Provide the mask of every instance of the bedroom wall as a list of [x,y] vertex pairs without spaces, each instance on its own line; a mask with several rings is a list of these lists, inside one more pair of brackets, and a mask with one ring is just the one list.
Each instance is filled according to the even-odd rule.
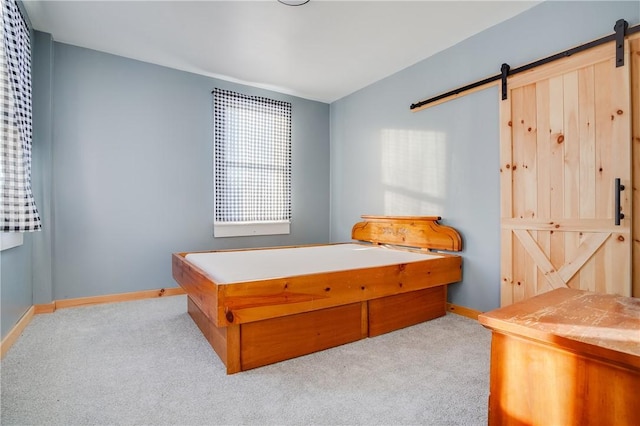
[[514,68],[611,33],[616,20],[624,17],[633,26],[640,21],[640,5],[636,2],[553,2],[543,3],[417,64],[333,103],[331,109],[331,239],[336,242],[349,238],[351,227],[362,214],[441,215],[444,223],[456,227],[464,237],[463,282],[449,286],[449,299],[452,303],[485,312],[499,306],[500,252],[498,90],[493,87],[420,112],[410,112],[410,104],[499,73],[501,64],[507,62]]
[[30,258],[31,260],[31,233],[25,233],[23,245],[0,251],[0,330],[2,339],[9,332],[32,305],[32,276]]
[[[0,335],[3,339],[32,305],[33,283],[32,252],[34,245],[34,241],[41,232],[29,232],[23,234],[23,245],[6,250],[0,251]],[[27,25],[31,30],[32,26],[20,0],[18,5],[26,17]],[[35,38],[32,32],[32,52],[35,47]],[[37,89],[35,84],[36,76],[34,79],[33,92]],[[35,56],[32,66],[36,66]],[[38,95],[34,92],[33,97]],[[36,131],[34,122],[34,133]],[[34,152],[36,147],[32,147]],[[34,167],[35,159],[32,164]]]
[[[39,134],[37,143],[41,144],[42,174],[50,173],[50,179],[39,179],[39,189],[50,206],[49,223],[52,235],[50,242],[43,241],[34,255],[34,277],[40,277],[34,287],[34,303],[46,303],[53,300],[128,292],[177,286],[171,275],[171,253],[181,251],[276,245],[289,245],[328,242],[329,235],[329,105],[167,68],[57,42],[50,42],[52,49],[51,98],[40,101],[50,103],[50,141],[45,131]],[[213,196],[212,91],[214,86],[292,102],[293,171],[292,190],[293,218],[290,235],[214,239],[212,235]],[[40,38],[46,45],[46,35]],[[46,283],[47,274],[53,279]]]
[[[499,304],[499,249],[497,89],[489,89],[415,114],[408,111],[409,104],[499,72],[501,62],[520,65],[612,32],[614,21],[623,17],[633,25],[639,23],[640,7],[637,2],[553,2],[546,3],[330,105],[304,100],[54,42],[48,34],[36,32],[34,55],[34,165],[33,188],[46,231],[25,237],[25,245],[0,253],[1,330],[3,338],[30,305],[54,300],[176,286],[170,274],[171,251],[339,241],[349,240],[351,227],[362,214],[439,214],[464,235],[464,282],[449,287],[450,301],[479,310],[490,310]],[[215,86],[288,100],[294,104],[294,220],[291,236],[213,240],[211,230],[212,199],[211,192],[211,89]]]
[[33,42],[32,103],[33,125],[32,164],[32,188],[43,226],[41,231],[33,234],[32,257],[33,304],[42,304],[51,302],[53,289],[52,262],[53,225],[52,200],[53,183],[52,164],[53,149],[52,144],[52,124],[53,56],[53,41],[50,34],[35,31]]

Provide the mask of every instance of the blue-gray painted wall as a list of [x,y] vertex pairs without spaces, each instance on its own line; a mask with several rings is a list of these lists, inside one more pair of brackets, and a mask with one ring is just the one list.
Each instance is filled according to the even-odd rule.
[[[543,4],[379,82],[328,105],[178,71],[54,42],[48,34],[36,33],[34,57],[34,193],[46,227],[44,232],[25,235],[25,245],[0,253],[3,338],[31,304],[61,299],[175,286],[170,271],[170,253],[185,250],[293,244],[349,240],[351,228],[361,214],[440,214],[446,223],[458,228],[464,236],[464,282],[450,287],[449,296],[453,303],[480,310],[495,308],[499,302],[498,90],[488,89],[421,112],[409,112],[409,104],[499,72],[502,62],[517,66],[613,32],[614,21],[622,17],[634,25],[640,21],[639,2],[550,2]],[[291,236],[212,239],[212,174],[211,89],[216,86],[293,102],[293,186],[294,219]]]
[[[272,245],[287,245],[326,242],[329,236],[329,105],[248,87],[60,43],[54,43],[53,92],[53,230],[53,299],[62,299],[177,286],[171,275],[171,253],[180,251]],[[291,235],[213,239],[213,179],[212,90],[215,86],[292,102],[292,218]]]
[[53,68],[54,52],[52,39],[50,34],[35,32],[34,38],[32,107],[33,119],[32,170],[32,188],[43,226],[42,231],[33,233],[32,237],[32,266],[33,304],[45,304],[53,301],[53,279],[52,248],[54,231],[53,222],[53,183],[54,183],[52,158],[53,154],[52,127],[53,99]]
[[456,227],[463,236],[463,282],[449,286],[449,300],[455,304],[483,311],[498,307],[500,286],[500,245],[498,89],[494,87],[418,112],[408,110],[411,104],[499,73],[502,62],[516,67],[612,33],[616,19],[625,18],[632,26],[639,22],[640,2],[558,2],[543,3],[511,19],[482,32],[436,55],[333,103],[331,109],[331,239],[337,241],[348,238],[353,223],[363,214],[438,215],[443,217],[443,223]]
[[[32,241],[37,232],[28,232],[23,235],[24,244],[7,250],[0,251],[0,334],[2,340],[33,304],[32,291],[33,274],[34,266],[32,262]],[[18,6],[21,11],[33,38],[32,26],[21,1],[18,0]],[[36,53],[32,50],[34,61]],[[32,66],[36,67],[35,60]],[[31,90],[36,89],[35,84]],[[34,68],[33,72],[37,72]]]
[[[33,185],[44,228],[42,232],[25,235],[25,245],[2,252],[2,336],[6,334],[30,306],[62,299],[112,294],[177,286],[171,275],[171,253],[181,251],[225,248],[324,243],[329,242],[329,104],[322,103],[193,74],[52,41],[49,34],[36,32],[34,40],[34,99]],[[292,202],[293,218],[289,235],[213,239],[213,111],[211,90],[216,87],[292,102]]]
[[32,233],[26,233],[24,237],[24,241],[23,245],[6,250],[0,252],[0,310],[1,314],[0,323],[0,327],[3,339],[32,305],[32,284],[31,243]]

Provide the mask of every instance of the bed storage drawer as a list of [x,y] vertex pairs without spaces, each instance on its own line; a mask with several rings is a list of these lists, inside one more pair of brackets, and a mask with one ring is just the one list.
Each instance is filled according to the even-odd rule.
[[224,327],[218,327],[208,319],[192,299],[188,296],[188,312],[225,365],[229,374],[263,366],[356,341],[368,337],[376,336],[442,316],[446,313],[446,286],[438,286],[417,291],[298,314]]
[[455,229],[438,224],[439,216],[363,216],[364,221],[354,224],[352,237],[356,242],[173,253],[173,277],[185,290],[189,298],[188,312],[225,365],[229,374],[274,363],[411,326],[444,315],[446,311],[446,285],[461,280],[462,257],[430,250],[461,251],[462,238]]
[[241,325],[241,362],[242,370],[254,368],[293,358],[359,340],[366,337],[366,329],[362,330],[362,311],[361,302],[347,305],[283,317],[248,323]]
[[369,337],[372,337],[417,324],[442,316],[446,314],[446,286],[442,285],[417,291],[395,295],[368,301]]

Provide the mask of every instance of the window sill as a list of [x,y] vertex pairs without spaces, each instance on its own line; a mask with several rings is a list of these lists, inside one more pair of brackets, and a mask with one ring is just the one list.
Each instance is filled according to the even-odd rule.
[[230,223],[214,223],[214,238],[225,237],[252,236],[269,235],[275,235],[290,234],[290,222],[286,222],[268,222],[256,223],[252,222]]
[[15,247],[23,245],[23,233],[19,232],[0,232],[0,251],[6,250]]

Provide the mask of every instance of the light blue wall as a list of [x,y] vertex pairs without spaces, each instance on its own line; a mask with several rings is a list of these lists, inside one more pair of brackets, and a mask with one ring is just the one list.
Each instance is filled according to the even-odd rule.
[[[39,232],[28,232],[23,235],[24,244],[7,250],[0,251],[0,335],[3,339],[33,304],[32,298],[33,288],[33,270],[31,262],[32,246],[33,239],[38,236]],[[27,22],[27,26],[31,30],[32,26],[20,0],[18,4]],[[32,53],[35,57],[33,38],[32,32]],[[35,160],[32,160],[32,167],[35,166]],[[36,90],[35,81],[32,90]],[[37,66],[34,60],[32,67]]]
[[[48,34],[36,33],[34,55],[34,163],[33,188],[46,230],[25,237],[25,245],[0,253],[1,330],[3,338],[31,304],[66,298],[108,294],[176,286],[170,274],[170,253],[185,250],[295,244],[349,240],[351,227],[362,214],[440,214],[446,223],[458,228],[464,236],[464,282],[449,287],[450,299],[457,304],[485,311],[499,304],[499,271],[498,92],[493,88],[414,114],[407,108],[412,103],[499,72],[502,62],[517,66],[611,33],[616,19],[625,18],[633,25],[640,21],[639,2],[550,2],[543,4],[337,102],[329,105],[243,86],[53,42]],[[291,236],[218,239],[211,238],[212,195],[211,91],[215,86],[293,102],[293,201],[294,219]]]
[[624,17],[632,26],[639,22],[640,2],[560,2],[554,1],[544,3],[415,65],[331,104],[331,239],[336,242],[349,238],[352,225],[364,214],[441,215],[444,223],[456,227],[464,239],[463,282],[449,286],[449,300],[456,304],[484,311],[499,307],[500,253],[498,90],[493,88],[471,94],[420,112],[411,112],[408,107],[413,103],[499,73],[501,64],[507,62],[514,68],[611,33],[616,20]]
[[23,245],[6,250],[0,252],[0,310],[1,314],[0,323],[0,327],[2,338],[9,332],[32,305],[32,282],[31,253],[31,243],[32,233],[25,233]]
[[[51,267],[53,275],[51,297],[55,300],[177,286],[171,275],[171,253],[182,251],[328,242],[329,236],[329,105],[218,80],[60,43],[53,43],[52,126],[52,192],[51,197],[53,228]],[[213,205],[212,90],[215,86],[292,102],[293,182],[292,191],[293,217],[290,235],[214,239],[212,235]],[[40,263],[47,270],[46,261]]]
[[35,32],[33,61],[32,84],[33,141],[32,146],[32,183],[34,195],[43,226],[41,231],[34,233],[32,239],[33,243],[31,260],[33,273],[32,277],[33,287],[33,304],[44,304],[52,301],[53,280],[52,271],[53,216],[52,211],[53,176],[52,169],[52,119],[53,41],[49,33]]

